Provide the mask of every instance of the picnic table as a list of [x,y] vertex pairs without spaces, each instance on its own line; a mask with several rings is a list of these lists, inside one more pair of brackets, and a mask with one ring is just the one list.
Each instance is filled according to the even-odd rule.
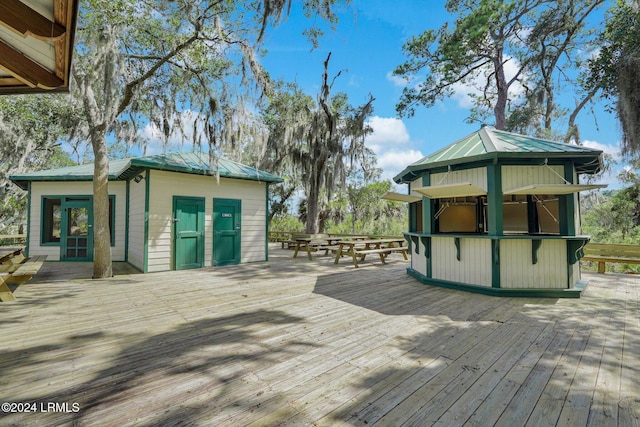
[[314,250],[325,250],[325,256],[331,248],[338,242],[345,238],[344,237],[336,236],[328,236],[326,237],[299,237],[295,238],[296,243],[293,258],[297,258],[298,252],[302,249],[306,250],[308,259],[312,260],[311,252]]
[[26,259],[20,250],[11,250],[13,251],[0,252],[0,301],[15,301],[15,297],[7,284],[11,283],[19,286],[27,281],[40,270],[47,257],[46,255],[34,256]]
[[334,263],[338,264],[341,257],[349,254],[352,258],[354,266],[358,269],[358,258],[365,259],[366,255],[371,254],[378,254],[382,263],[384,264],[387,256],[393,252],[401,252],[405,260],[408,260],[407,252],[408,248],[404,246],[405,238],[384,238],[382,239],[358,240],[342,240],[337,243],[338,247]]
[[298,252],[302,249],[306,250],[308,259],[312,260],[311,251],[324,250],[326,256],[329,250],[338,250],[339,248],[338,243],[345,240],[355,241],[356,240],[365,240],[369,238],[366,236],[333,236],[325,235],[327,236],[305,237],[295,237],[295,249],[293,258],[297,258]]

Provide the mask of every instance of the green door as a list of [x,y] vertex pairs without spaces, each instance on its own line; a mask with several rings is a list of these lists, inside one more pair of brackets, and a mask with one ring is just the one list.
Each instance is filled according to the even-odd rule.
[[67,197],[62,199],[61,204],[62,215],[61,222],[61,232],[60,259],[64,261],[93,261],[93,228],[92,197],[77,198]]
[[234,199],[214,199],[213,204],[213,265],[220,265],[237,264],[240,262],[241,222],[241,201]]
[[173,206],[174,214],[174,230],[173,234],[174,242],[174,265],[176,270],[199,268],[204,267],[204,222],[205,200],[201,198],[174,196]]

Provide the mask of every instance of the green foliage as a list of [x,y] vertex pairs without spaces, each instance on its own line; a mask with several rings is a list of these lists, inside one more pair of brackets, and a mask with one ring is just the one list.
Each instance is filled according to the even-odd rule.
[[[300,217],[304,219],[307,233],[316,233],[323,229],[323,224],[332,212],[327,206],[333,202],[333,193],[344,184],[351,171],[359,168],[364,171],[364,179],[369,179],[375,175],[373,153],[364,146],[364,137],[372,131],[365,123],[373,111],[373,96],[362,106],[351,106],[345,93],[332,94],[331,90],[336,79],[342,74],[341,70],[330,80],[328,70],[331,53],[325,61],[321,87],[316,101],[310,96],[305,94],[296,84],[279,82],[274,86],[275,90],[270,95],[270,102],[263,112],[264,122],[269,130],[266,150],[260,160],[260,168],[287,178],[289,189],[286,194],[291,196],[295,190],[303,190],[305,198]],[[282,206],[283,201],[281,197],[274,207]]]
[[[107,181],[109,157],[107,141],[129,145],[140,144],[146,151],[146,141],[141,139],[140,126],[148,126],[158,134],[164,150],[174,140],[188,140],[194,149],[207,148],[212,162],[222,147],[234,149],[248,138],[258,142],[263,127],[257,125],[252,112],[255,100],[265,93],[269,80],[256,58],[267,25],[279,22],[288,12],[291,5],[290,0],[222,0],[214,2],[191,0],[125,1],[88,0],[79,11],[79,22],[84,24],[77,30],[72,86],[82,118],[72,132],[77,140],[91,140],[95,160],[94,193],[94,277],[109,277],[111,273],[111,258],[108,237]],[[303,4],[309,14],[333,20],[332,6],[341,0],[305,0]]]
[[[589,195],[581,200],[582,220],[582,229],[583,233],[592,237],[592,241],[596,243],[621,244],[640,244],[640,187],[634,185],[621,190],[607,191],[601,194],[597,193]],[[611,264],[606,267],[612,271],[626,272],[631,271],[637,272],[640,268],[636,265],[617,264]]]
[[638,5],[622,0],[618,0],[615,6],[609,9],[605,28],[600,40],[602,47],[599,55],[589,62],[590,73],[586,81],[586,87],[591,88],[602,88],[605,96],[612,100],[613,107],[621,125],[622,134],[621,145],[623,153],[631,158],[640,156],[640,45],[640,12]]
[[582,224],[583,232],[592,236],[592,240],[599,243],[636,244],[640,244],[640,228],[636,222],[638,199],[632,199],[630,191],[620,190],[622,191],[609,192],[604,195],[600,196],[599,200],[583,213],[582,220]]
[[67,154],[60,147],[60,140],[66,133],[70,123],[76,119],[67,97],[58,95],[7,96],[0,97],[0,198],[2,202],[0,209],[0,233],[18,232],[10,229],[26,224],[26,193],[8,181],[9,176],[30,171],[66,166],[73,163]]
[[300,232],[304,232],[304,224],[296,217],[292,215],[284,213],[280,215],[272,217],[269,227],[269,231],[273,231]]
[[[399,203],[397,207],[393,207],[399,211],[399,215],[387,216],[381,216],[376,219],[372,216],[368,216],[358,220],[354,220],[352,214],[346,214],[342,219],[330,219],[325,222],[323,232],[341,234],[353,234],[358,235],[362,234],[389,235],[393,235],[398,236],[407,231],[408,218],[406,208]],[[270,223],[269,230],[274,231],[301,232],[305,232],[305,227],[298,217],[288,214],[278,215],[273,217]]]
[[[592,28],[587,28],[588,19],[606,0],[531,0],[511,1],[489,0],[447,0],[446,9],[455,16],[455,21],[446,23],[438,29],[429,29],[409,39],[403,47],[408,59],[394,70],[395,75],[405,77],[408,83],[396,108],[399,114],[413,115],[417,106],[433,107],[435,103],[467,89],[473,104],[468,121],[486,122],[494,119],[496,128],[538,135],[550,134],[554,123],[561,123],[569,116],[568,133],[576,137],[575,116],[596,93],[591,91],[580,93],[575,89],[576,102],[563,107],[559,103],[557,94],[568,86],[570,92],[578,86],[575,77],[581,66],[580,56],[584,51],[596,49]],[[506,73],[507,68],[513,70],[511,74]]]
[[381,217],[374,221],[371,217],[364,219],[354,220],[350,213],[341,222],[327,221],[325,225],[325,231],[328,233],[361,235],[389,235],[398,236],[407,231],[408,217],[406,213],[399,217]]
[[[204,2],[197,0],[161,0],[146,2],[87,0],[80,12],[73,75],[79,109],[84,110],[85,120],[77,125],[76,135],[87,140],[93,127],[103,129],[109,140],[124,143],[123,147],[138,145],[144,150],[148,142],[141,137],[141,128],[146,125],[154,131],[153,139],[160,140],[165,148],[171,143],[186,142],[197,148],[204,147],[215,153],[230,153],[250,139],[259,144],[262,127],[253,114],[254,105],[269,87],[268,77],[257,60],[262,37],[269,26],[278,24],[290,12],[292,1],[252,0]],[[317,29],[309,42],[318,44],[317,38],[322,32],[318,27],[325,21],[335,26],[337,19],[332,8],[349,0],[304,0],[300,5]]]

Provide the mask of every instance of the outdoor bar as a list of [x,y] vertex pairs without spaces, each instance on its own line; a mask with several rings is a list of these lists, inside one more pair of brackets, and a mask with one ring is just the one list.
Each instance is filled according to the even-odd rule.
[[394,178],[396,182],[409,184],[408,194],[397,198],[409,202],[409,230],[405,235],[409,242],[411,259],[407,273],[426,284],[493,295],[513,296],[578,297],[586,284],[581,279],[579,261],[590,236],[581,235],[578,192],[600,188],[606,185],[580,184],[579,175],[594,175],[602,169],[602,151],[580,146],[555,142],[497,130],[483,125],[479,130],[412,164]]

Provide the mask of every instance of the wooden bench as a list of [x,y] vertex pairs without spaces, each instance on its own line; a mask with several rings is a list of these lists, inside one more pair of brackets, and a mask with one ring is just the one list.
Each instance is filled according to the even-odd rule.
[[0,273],[0,300],[5,301],[15,301],[15,298],[12,292],[7,285],[10,283],[18,286],[24,283],[33,277],[40,269],[44,263],[47,257],[45,254],[41,256],[36,256],[28,258],[19,264],[16,264],[17,268],[12,272],[4,272]]
[[369,254],[378,254],[383,265],[387,256],[391,253],[396,252],[401,252],[405,260],[409,259],[407,254],[408,248],[404,246],[399,247],[390,247],[375,249],[355,249],[354,253],[357,256],[361,256],[363,260]]
[[409,259],[407,253],[409,248],[404,246],[405,238],[397,238],[360,240],[345,240],[338,243],[339,248],[336,252],[334,263],[338,264],[341,257],[346,256],[350,256],[355,267],[358,268],[358,257],[363,261],[368,254],[378,254],[383,265],[386,258],[390,253],[397,252],[402,253],[405,260]]
[[598,273],[605,274],[605,263],[616,263],[640,264],[640,245],[612,244],[588,243],[584,249],[584,255],[580,260],[587,261],[598,262]]

